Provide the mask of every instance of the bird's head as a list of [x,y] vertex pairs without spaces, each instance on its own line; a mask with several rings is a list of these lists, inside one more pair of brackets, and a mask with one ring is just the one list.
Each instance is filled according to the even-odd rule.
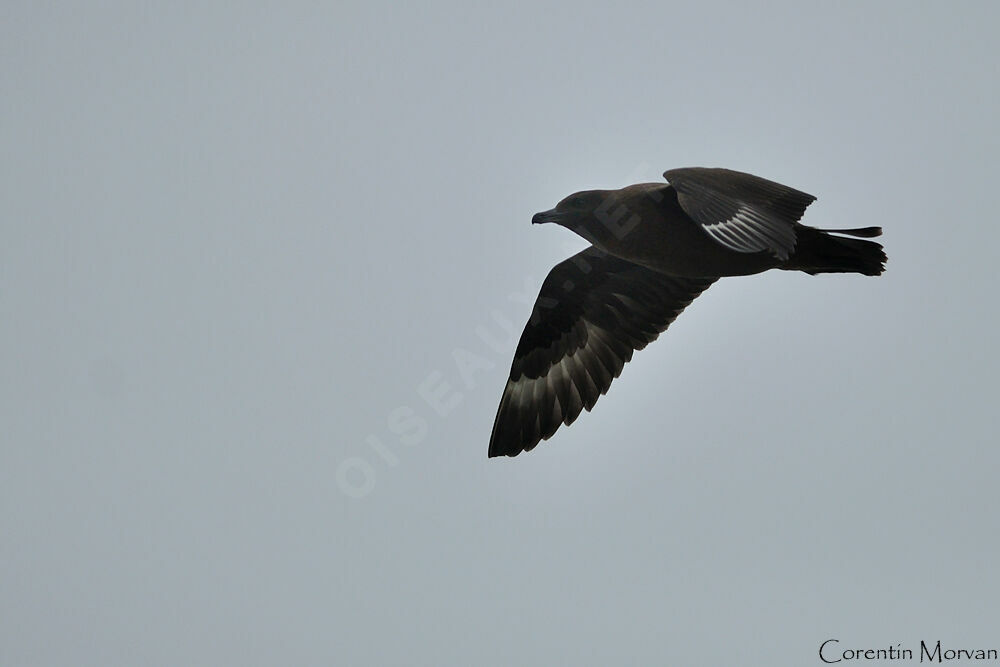
[[589,241],[595,242],[595,233],[600,225],[598,223],[599,213],[603,208],[608,192],[600,190],[592,190],[578,192],[568,196],[559,202],[555,208],[535,214],[532,219],[532,224],[555,223],[577,233]]

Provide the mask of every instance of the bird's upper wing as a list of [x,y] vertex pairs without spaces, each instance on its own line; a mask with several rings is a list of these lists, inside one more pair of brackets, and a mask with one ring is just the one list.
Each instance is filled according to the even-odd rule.
[[529,320],[521,336],[496,417],[489,447],[489,456],[512,456],[534,448],[540,440],[550,438],[561,424],[571,424],[584,408],[589,411],[609,388],[635,350],[642,349],[668,327],[682,310],[717,279],[713,278],[686,279],[668,276],[607,254],[592,247],[556,265],[545,279]]
[[796,245],[794,226],[815,197],[772,181],[737,171],[713,168],[683,168],[666,171],[664,176],[677,192],[679,204],[690,217],[700,224],[710,237],[727,248],[744,253],[768,251],[781,260],[787,259]]

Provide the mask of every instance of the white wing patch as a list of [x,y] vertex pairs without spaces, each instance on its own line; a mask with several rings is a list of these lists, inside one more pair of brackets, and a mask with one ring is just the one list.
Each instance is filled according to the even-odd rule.
[[[522,414],[530,414],[540,405],[544,405],[543,394],[553,395],[553,416],[555,424],[571,424],[584,409],[589,411],[599,396],[607,393],[612,379],[619,376],[627,359],[622,360],[613,354],[616,363],[609,368],[594,349],[595,345],[607,346],[603,339],[610,335],[600,327],[585,320],[584,324],[588,334],[586,343],[551,366],[545,376],[531,379],[521,375],[517,380],[508,380],[507,387],[510,405],[518,407]],[[567,396],[561,398],[556,386],[564,383],[568,388]],[[584,386],[578,387],[574,376],[583,378]],[[595,368],[600,364],[600,372]]]
[[704,224],[703,227],[712,238],[724,246],[738,252],[747,253],[769,251],[779,259],[786,260],[790,252],[795,246],[795,235],[791,225],[771,218],[748,206],[742,204],[733,216],[721,223]]

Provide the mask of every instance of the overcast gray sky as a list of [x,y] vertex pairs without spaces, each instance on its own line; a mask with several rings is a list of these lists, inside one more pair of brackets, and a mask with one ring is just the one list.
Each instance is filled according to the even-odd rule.
[[[4,2],[0,21],[0,665],[539,665],[678,664],[811,665],[826,638],[864,649],[938,641],[953,647],[998,647],[997,337],[998,7],[992,2],[699,3],[549,4],[527,9],[437,3],[424,7],[369,3],[197,4]],[[722,281],[699,298],[656,343],[638,354],[594,412],[516,460],[487,460],[486,445],[517,337],[547,269],[586,244],[563,228],[530,226],[530,216],[576,190],[658,180],[666,168],[698,165],[746,170],[817,195],[804,221],[819,227],[883,225],[890,263],[884,277],[772,273]]]

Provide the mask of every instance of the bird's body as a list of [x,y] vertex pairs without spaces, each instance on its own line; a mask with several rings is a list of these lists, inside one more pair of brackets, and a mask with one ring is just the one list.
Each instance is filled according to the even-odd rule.
[[[753,253],[740,253],[726,247],[715,241],[680,208],[675,189],[664,183],[645,183],[626,187],[616,191],[599,191],[606,201],[614,201],[614,207],[588,220],[583,230],[574,230],[601,250],[665,274],[684,277],[717,277],[755,274],[780,265],[774,256],[764,251]],[[654,221],[645,225],[630,221]],[[612,222],[606,222],[616,215],[618,219]]]
[[691,301],[720,277],[748,275],[775,268],[811,273],[852,272],[878,276],[883,270],[886,257],[880,244],[855,238],[880,235],[880,227],[822,231],[797,222],[815,197],[756,176],[723,169],[687,168],[665,172],[670,183],[643,183],[616,190],[591,190],[568,196],[553,209],[534,215],[533,222],[555,222],[579,234],[594,245],[554,267],[544,282],[531,317],[521,336],[495,422],[488,454],[514,456],[552,435],[560,424],[571,424],[584,408],[589,411],[634,353],[656,338]]

